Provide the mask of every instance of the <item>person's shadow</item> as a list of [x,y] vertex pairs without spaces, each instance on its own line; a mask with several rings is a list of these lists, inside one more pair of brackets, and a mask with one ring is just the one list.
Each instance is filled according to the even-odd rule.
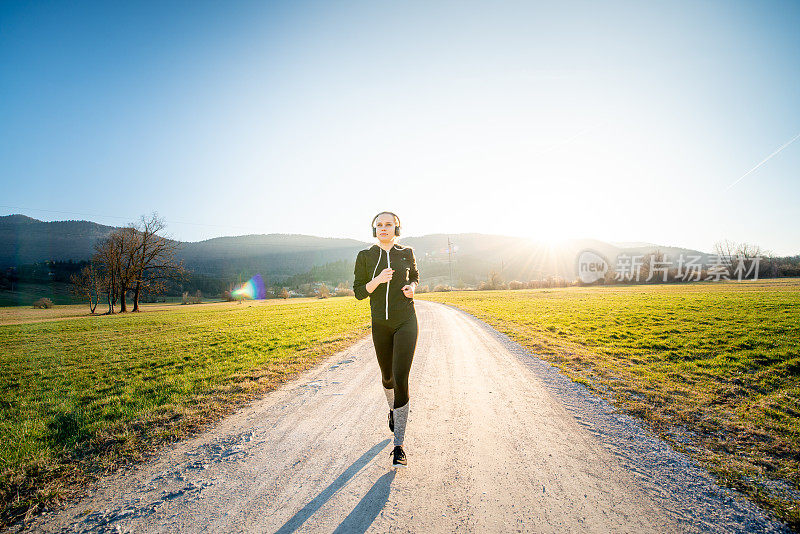
[[[387,501],[395,474],[395,470],[390,470],[377,480],[355,507],[339,525],[334,532],[365,532],[380,512]],[[388,438],[373,446],[360,457],[316,497],[301,509],[276,531],[276,534],[288,534],[295,531],[341,488],[373,458],[383,450],[392,440]]]

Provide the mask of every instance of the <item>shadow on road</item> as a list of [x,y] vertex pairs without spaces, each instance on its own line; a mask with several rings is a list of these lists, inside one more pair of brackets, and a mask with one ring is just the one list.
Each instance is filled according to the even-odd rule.
[[375,519],[382,509],[388,498],[390,492],[391,484],[395,475],[395,470],[390,470],[379,478],[357,505],[335,530],[333,534],[342,533],[361,533],[365,532]]
[[[389,444],[392,440],[388,438],[373,446],[360,457],[316,497],[299,511],[277,530],[275,534],[288,534],[295,531],[341,488],[374,457]],[[395,476],[393,470],[380,478],[339,526],[336,531],[341,532],[364,531],[379,513],[388,497],[391,482]]]

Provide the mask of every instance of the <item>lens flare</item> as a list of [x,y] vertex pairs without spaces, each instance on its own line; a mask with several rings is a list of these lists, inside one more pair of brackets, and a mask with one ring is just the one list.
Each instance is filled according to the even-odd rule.
[[245,283],[239,288],[233,291],[232,294],[235,297],[253,299],[266,299],[266,289],[262,278],[260,274],[255,274],[249,281]]

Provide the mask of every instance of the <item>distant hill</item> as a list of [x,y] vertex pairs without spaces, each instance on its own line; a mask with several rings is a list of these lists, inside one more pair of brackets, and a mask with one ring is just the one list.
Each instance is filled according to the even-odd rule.
[[358,250],[370,244],[351,239],[327,238],[298,234],[263,234],[231,237],[221,237],[198,242],[183,242],[179,256],[190,269],[206,275],[227,277],[241,275],[247,278],[256,272],[269,273],[270,277],[280,279],[310,270],[312,267],[343,260],[353,260]]
[[659,246],[653,243],[641,242],[608,242],[613,246],[621,248],[627,248],[650,247],[654,247]]
[[[451,278],[473,284],[485,279],[491,269],[499,270],[504,279],[530,280],[552,275],[572,279],[575,275],[575,260],[581,249],[590,248],[603,254],[612,264],[619,253],[644,254],[656,249],[671,255],[687,254],[708,255],[693,250],[642,243],[626,243],[631,247],[621,247],[614,244],[590,239],[564,241],[556,246],[550,246],[530,240],[507,236],[475,233],[449,234],[454,253],[448,255],[448,234],[432,234],[416,237],[401,237],[400,242],[415,249],[419,268],[425,284],[448,283]],[[179,256],[196,274],[227,279],[248,278],[258,271],[271,281],[279,281],[291,276],[307,272],[313,267],[339,261],[352,262],[358,250],[369,247],[373,242],[336,238],[328,238],[298,234],[279,234],[275,233],[214,238],[198,242],[182,242]],[[63,221],[45,222],[23,215],[0,216],[0,267],[4,268],[48,260],[88,260],[96,242],[117,228],[88,221]]]
[[110,234],[116,228],[87,221],[69,220],[65,221],[45,222],[19,214],[0,216],[0,268],[49,260],[88,259],[92,254],[95,241]]

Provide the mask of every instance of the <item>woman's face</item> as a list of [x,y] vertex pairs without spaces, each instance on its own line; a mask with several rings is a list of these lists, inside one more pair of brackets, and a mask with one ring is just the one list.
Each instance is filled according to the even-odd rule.
[[395,238],[394,231],[395,233],[395,218],[390,214],[384,213],[377,217],[375,224],[377,237],[382,243],[387,243],[392,242]]

